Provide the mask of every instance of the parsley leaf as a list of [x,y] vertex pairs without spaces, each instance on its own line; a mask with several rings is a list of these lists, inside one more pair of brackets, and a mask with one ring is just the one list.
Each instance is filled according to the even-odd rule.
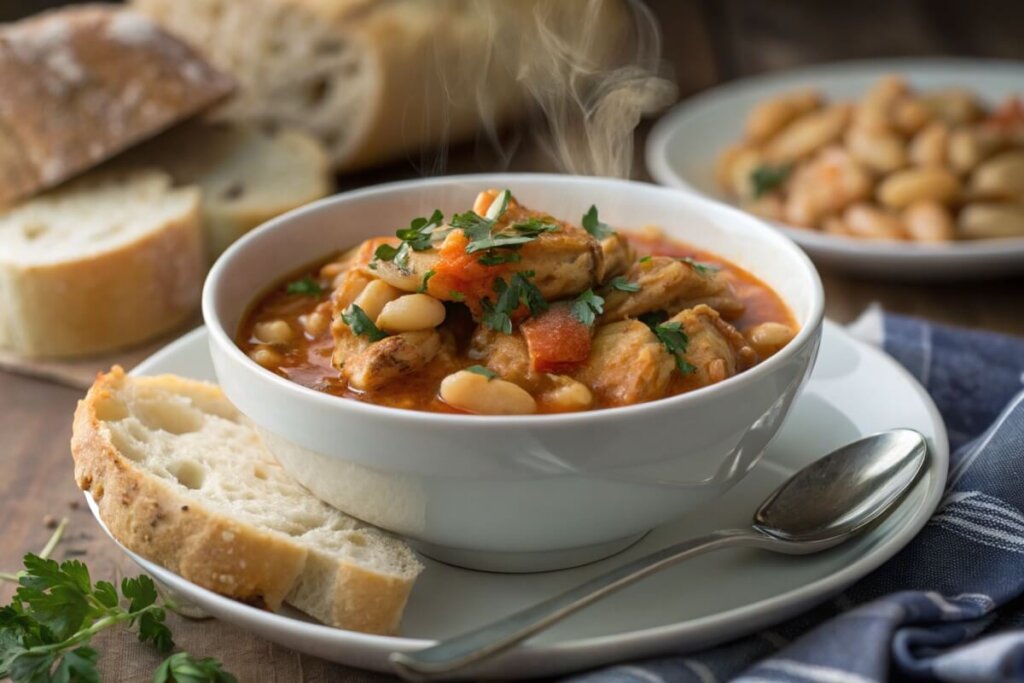
[[459,302],[463,302],[465,299],[465,295],[461,292],[457,290],[451,290],[449,293],[449,297],[452,301]]
[[421,283],[417,290],[418,293],[426,293],[428,290],[428,281],[437,273],[432,269],[424,273]]
[[498,277],[494,282],[493,287],[498,296],[493,304],[489,298],[484,298],[481,302],[483,313],[481,321],[493,330],[508,334],[512,334],[511,314],[519,308],[520,303],[526,307],[531,315],[535,315],[548,309],[548,304],[539,290],[529,279],[534,276],[533,270],[513,274],[508,283]]
[[[395,235],[402,241],[398,247],[387,244],[379,245],[374,253],[374,261],[394,262],[401,272],[405,274],[409,274],[409,259],[412,251],[423,251],[431,248],[433,243],[440,233],[436,230],[444,223],[444,214],[436,208],[430,217],[418,217],[412,220],[409,227],[397,230]],[[370,267],[375,267],[371,262]]]
[[286,293],[291,294],[316,296],[322,294],[324,290],[317,280],[308,275],[296,281],[289,282],[286,287]]
[[588,211],[582,218],[582,227],[592,236],[596,239],[601,240],[616,232],[607,225],[600,221],[598,215],[598,211],[596,205],[592,205]]
[[685,353],[689,341],[687,335],[682,331],[680,321],[660,323],[653,327],[653,332],[669,353],[673,356],[676,366],[680,373],[687,374],[694,371],[695,367],[685,360],[681,354]]
[[592,289],[588,289],[577,297],[571,305],[571,315],[584,325],[591,326],[595,323],[596,315],[603,313],[604,299],[600,296],[594,293]]
[[638,263],[646,263],[651,261],[653,257],[651,256],[653,255],[648,255],[641,257],[638,261]]
[[520,261],[520,256],[504,253],[495,253],[495,249],[516,249],[534,240],[543,233],[558,230],[557,225],[536,217],[517,222],[498,232],[494,232],[498,223],[507,211],[509,202],[512,196],[510,191],[506,189],[494,199],[484,217],[472,211],[452,216],[451,224],[454,228],[462,230],[469,241],[464,251],[470,254],[482,251],[489,252],[480,259],[480,263],[488,266]]
[[184,651],[169,656],[155,671],[153,683],[237,683],[236,678],[231,674],[223,670],[221,663],[215,659],[211,658],[196,659]]
[[768,193],[776,189],[783,184],[790,174],[792,170],[792,164],[787,163],[775,166],[767,164],[761,165],[755,168],[751,171],[750,178],[753,186],[754,198],[759,198]]
[[483,376],[489,381],[493,379],[497,376],[496,373],[488,368],[481,365],[473,365],[463,369],[469,372]]
[[716,266],[698,261],[690,257],[684,257],[677,259],[680,261],[686,263],[695,269],[699,274],[706,275],[717,272],[721,269]]
[[355,304],[351,304],[341,315],[343,322],[349,326],[354,334],[367,337],[372,342],[378,341],[388,336],[388,335],[380,330],[363,310],[362,308]]
[[629,282],[624,276],[615,276],[609,283],[609,288],[620,291],[634,293],[640,291],[641,288],[639,284]]
[[490,251],[479,258],[478,262],[486,266],[498,265],[506,263],[516,263],[521,261],[521,255],[513,251],[504,252]]
[[[11,603],[0,608],[0,678],[8,677],[15,683],[100,683],[97,665],[99,653],[88,645],[94,635],[118,624],[137,625],[139,640],[152,643],[161,651],[170,651],[174,646],[170,631],[164,623],[168,605],[161,603],[153,580],[146,576],[123,580],[120,595],[113,583],[105,581],[92,582],[87,567],[76,559],[59,563],[46,557],[59,540],[64,527],[62,522],[41,555],[25,555],[23,570],[15,574],[0,574],[0,579],[17,581],[18,587]],[[157,681],[183,683],[235,683],[235,679],[214,659],[195,660],[185,652],[170,657],[157,671]]]

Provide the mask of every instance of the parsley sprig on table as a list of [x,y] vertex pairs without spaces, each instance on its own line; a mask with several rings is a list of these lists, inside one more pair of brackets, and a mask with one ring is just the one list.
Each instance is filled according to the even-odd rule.
[[[98,652],[89,645],[94,635],[122,623],[135,628],[140,641],[150,643],[161,652],[169,652],[175,647],[170,631],[164,622],[171,604],[159,602],[155,583],[146,575],[122,580],[120,590],[107,580],[93,583],[86,565],[76,559],[58,563],[48,557],[58,542],[66,524],[64,520],[39,555],[29,554],[24,557],[24,569],[16,574],[0,574],[0,579],[19,583],[12,602],[0,608],[0,678],[9,677],[15,683],[99,683]],[[175,681],[179,683],[235,683],[235,679],[214,659],[195,659],[187,653],[179,652],[169,657],[156,671],[155,683]]]
[[[397,267],[404,273],[409,274],[409,259],[412,251],[422,251],[432,248],[433,243],[442,237],[442,231],[437,230],[444,224],[444,216],[441,210],[436,210],[428,217],[418,217],[412,220],[409,227],[396,231],[396,235],[401,241],[398,247],[388,244],[378,246],[374,253],[374,261],[394,262]],[[370,267],[375,266],[371,261]]]
[[493,304],[489,298],[484,298],[481,302],[483,313],[482,322],[493,330],[511,335],[513,329],[511,315],[521,304],[525,306],[531,315],[536,315],[548,309],[548,304],[539,290],[529,279],[535,275],[532,270],[513,274],[508,283],[500,277],[494,281],[493,287],[498,296]]

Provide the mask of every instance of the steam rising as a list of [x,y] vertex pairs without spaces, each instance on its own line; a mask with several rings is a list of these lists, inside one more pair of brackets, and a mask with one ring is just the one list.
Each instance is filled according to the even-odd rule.
[[[563,171],[573,174],[630,177],[633,160],[633,134],[642,117],[662,109],[676,98],[675,85],[659,75],[661,45],[657,23],[647,8],[637,0],[628,2],[629,13],[618,11],[623,5],[612,0],[588,0],[581,13],[580,3],[545,0],[534,7],[534,36],[524,35],[516,79],[543,114],[548,128],[540,140]],[[634,35],[628,36],[630,18]]]
[[[676,86],[662,74],[660,36],[656,20],[641,0],[474,0],[478,16],[485,19],[484,33],[462,39],[487,41],[484,61],[466,65],[464,74],[440,74],[450,102],[454,107],[474,106],[481,120],[484,137],[508,164],[518,142],[505,140],[498,134],[504,122],[499,117],[511,97],[523,103],[543,119],[530,126],[543,148],[562,171],[575,174],[630,178],[633,158],[633,134],[642,117],[662,109],[676,99]],[[494,82],[517,84],[518,92],[496,92]],[[442,169],[448,153],[443,146],[433,165],[436,172]],[[473,93],[473,103],[464,102],[466,92]]]

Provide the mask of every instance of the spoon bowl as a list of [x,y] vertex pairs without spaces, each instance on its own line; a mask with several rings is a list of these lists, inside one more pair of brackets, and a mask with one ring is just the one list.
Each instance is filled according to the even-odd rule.
[[842,447],[798,471],[766,498],[756,511],[750,528],[723,530],[662,549],[595,578],[571,590],[472,631],[414,653],[393,653],[390,659],[397,673],[407,680],[427,680],[447,676],[493,656],[609,594],[654,573],[692,557],[715,550],[732,547],[751,547],[786,554],[799,555],[823,551],[850,539],[890,513],[924,470],[928,449],[924,437],[914,430],[898,429],[869,436]]

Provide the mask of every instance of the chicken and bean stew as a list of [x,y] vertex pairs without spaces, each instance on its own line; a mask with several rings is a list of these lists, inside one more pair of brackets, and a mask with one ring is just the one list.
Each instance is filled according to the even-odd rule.
[[342,397],[394,407],[425,411],[495,415],[573,412],[629,405],[671,396],[723,381],[770,357],[790,341],[799,327],[778,295],[751,274],[721,258],[671,240],[655,229],[626,233],[604,225],[595,206],[576,224],[521,205],[508,189],[481,192],[471,210],[445,218],[440,211],[415,220],[393,237],[377,237],[281,283],[257,302],[240,327],[238,343],[257,363],[299,384]]
[[789,92],[761,102],[749,112],[742,141],[721,152],[716,170],[717,183],[745,209],[766,218],[846,237],[940,243],[961,239],[1024,237],[1024,104],[1016,97],[993,109],[967,88],[916,92],[900,76],[882,78],[857,102],[828,102],[815,89]]

